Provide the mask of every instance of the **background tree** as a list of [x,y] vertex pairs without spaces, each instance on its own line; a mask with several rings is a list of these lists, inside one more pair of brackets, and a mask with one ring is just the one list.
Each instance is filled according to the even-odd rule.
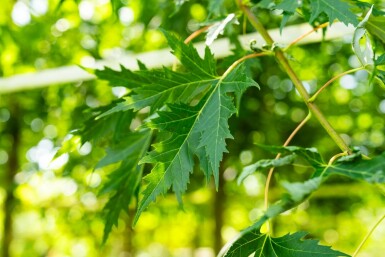
[[[276,149],[271,153],[255,144],[281,146],[309,111],[284,70],[278,68],[275,58],[271,57],[286,47],[269,45],[267,49],[257,49],[261,54],[241,45],[237,39],[238,35],[255,31],[253,20],[254,14],[267,29],[310,21],[315,26],[335,19],[357,26],[370,8],[370,4],[356,1],[338,1],[339,5],[330,5],[330,1],[306,1],[300,6],[298,2],[282,1],[239,2],[231,1],[134,1],[127,3],[100,1],[51,1],[6,2],[0,16],[1,52],[1,75],[5,76],[75,63],[87,67],[101,57],[120,55],[125,51],[142,52],[171,46],[183,64],[164,70],[147,70],[142,65],[139,72],[105,70],[95,72],[100,78],[109,80],[109,84],[99,80],[0,95],[0,163],[3,185],[3,256],[212,256],[241,230],[263,217],[266,171],[254,173],[237,185],[236,181],[245,166],[263,159],[273,159],[277,150],[285,153],[279,165],[294,162],[293,152],[300,157],[291,165],[277,168],[270,189],[271,202],[280,199],[285,189],[280,186],[279,181],[306,181],[314,171],[307,150]],[[150,102],[141,87],[167,77],[178,82],[193,81],[200,90],[184,95],[193,107],[212,86],[198,82],[209,79],[214,86],[213,96],[217,93],[232,109],[227,93],[236,98],[240,91],[244,93],[236,112],[229,120],[229,131],[235,139],[226,141],[228,151],[219,166],[218,157],[212,157],[215,168],[202,173],[198,165],[193,166],[194,173],[183,196],[184,212],[171,193],[159,198],[142,213],[133,231],[131,227],[137,205],[134,197],[148,185],[127,171],[137,171],[137,175],[151,173],[152,165],[136,166],[146,151],[151,151],[149,143],[162,142],[168,150],[167,133],[157,131],[164,129],[179,133],[182,125],[175,126],[179,132],[162,126],[161,119],[177,118],[165,115],[182,101],[177,101],[164,110],[163,104],[184,96],[180,93],[158,102]],[[381,163],[381,154],[384,150],[384,91],[362,66],[351,48],[351,38],[302,46],[292,45],[282,56],[288,58],[293,69],[311,96],[330,79],[352,69],[356,69],[328,86],[315,101],[333,127],[350,146],[357,146],[362,153]],[[376,187],[355,180],[351,177],[332,176],[313,195],[295,208],[273,219],[270,233],[275,238],[301,230],[310,232],[311,236],[340,251],[352,254],[370,228],[383,214],[383,190],[380,184]],[[224,32],[233,42],[233,55],[214,61],[208,53],[204,59],[195,55],[192,46],[183,44],[183,40],[202,27],[212,25],[216,20],[227,26]],[[317,148],[326,161],[341,151],[313,116],[292,140],[291,145]],[[383,64],[379,57],[383,52],[383,33],[381,3],[373,1],[375,8],[366,29],[370,32],[378,65]],[[384,231],[380,226],[361,252],[361,256],[380,256]],[[222,76],[232,63],[249,54],[267,56],[247,59],[226,76]],[[221,84],[247,81],[248,90],[222,89]],[[131,132],[157,110],[160,117],[153,119],[147,129]],[[124,112],[116,112],[97,120],[92,119],[117,105],[123,107]],[[222,23],[233,12],[239,22]],[[141,162],[161,161],[159,156],[150,155]],[[215,125],[208,122],[197,127],[204,132]],[[206,159],[196,150],[195,163]],[[344,15],[332,13],[332,7],[344,11]],[[193,41],[204,41],[206,34],[202,33]],[[129,100],[121,101],[122,91],[129,95]],[[134,115],[134,111],[150,105],[150,110],[145,109]],[[182,58],[194,57],[192,64]],[[209,182],[205,175],[216,174]],[[310,188],[297,185],[302,191]],[[299,240],[303,234],[294,234]],[[231,136],[226,132],[223,139]],[[50,162],[55,153],[57,158]],[[370,176],[363,180],[375,179]]]

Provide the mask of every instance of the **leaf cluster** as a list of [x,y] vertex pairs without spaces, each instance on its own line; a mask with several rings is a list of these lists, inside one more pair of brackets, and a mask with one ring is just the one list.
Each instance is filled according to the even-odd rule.
[[[160,70],[149,70],[139,63],[141,70],[133,72],[123,67],[118,71],[107,68],[95,71],[97,76],[108,81],[111,85],[126,87],[130,92],[124,99],[112,107],[98,113],[94,122],[96,127],[89,129],[84,129],[80,132],[84,140],[95,140],[108,134],[121,134],[107,151],[107,155],[97,164],[97,168],[116,163],[120,163],[119,167],[111,173],[109,182],[103,188],[102,193],[115,192],[105,207],[108,221],[105,230],[105,240],[113,225],[116,225],[121,210],[126,210],[133,197],[140,198],[135,218],[135,223],[143,211],[159,196],[171,189],[176,195],[178,200],[182,205],[182,195],[186,191],[190,176],[194,169],[196,158],[199,162],[199,167],[209,182],[212,176],[218,188],[219,164],[227,151],[226,140],[233,138],[229,130],[228,119],[237,112],[237,104],[246,89],[253,86],[258,87],[255,81],[244,73],[245,68],[242,64],[228,71],[220,77],[216,72],[216,61],[207,47],[203,59],[191,44],[184,44],[182,40],[167,31],[163,31],[174,54],[181,63],[180,72],[165,67]],[[147,117],[139,127],[133,130],[128,129],[137,112],[146,113]],[[141,197],[137,195],[142,177],[143,169],[146,164],[153,166],[150,173],[143,178],[145,182]],[[149,149],[149,143],[153,139],[152,149]],[[154,133],[158,135],[151,139]],[[121,123],[126,124],[122,128]]]

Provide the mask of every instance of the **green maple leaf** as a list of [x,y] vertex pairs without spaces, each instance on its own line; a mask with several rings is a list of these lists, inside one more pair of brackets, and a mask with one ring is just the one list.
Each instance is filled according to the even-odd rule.
[[288,234],[282,237],[274,238],[266,234],[260,233],[259,228],[254,228],[243,233],[239,239],[234,243],[225,255],[225,257],[231,257],[248,256],[254,253],[254,256],[273,257],[291,256],[294,257],[307,257],[311,256],[324,257],[331,257],[350,256],[348,255],[334,250],[327,246],[319,245],[317,240],[303,239],[307,234],[306,232],[297,232],[292,234]]
[[224,153],[227,152],[225,140],[232,137],[228,127],[228,119],[236,112],[236,108],[229,93],[234,93],[238,101],[242,94],[249,86],[258,86],[254,81],[246,76],[244,70],[244,66],[240,65],[218,81],[212,85],[210,90],[201,100],[197,105],[191,106],[184,104],[168,104],[169,111],[158,111],[159,117],[152,120],[147,124],[150,128],[158,130],[166,134],[169,134],[169,138],[154,145],[155,150],[151,152],[141,160],[141,163],[153,163],[154,167],[149,175],[144,178],[149,182],[143,193],[143,197],[139,205],[138,211],[135,220],[137,220],[142,211],[159,195],[164,193],[171,188],[175,193],[180,203],[181,201],[181,195],[185,192],[189,180],[189,176],[193,169],[194,162],[193,159],[195,154],[198,158],[202,170],[208,180],[213,174],[216,185],[218,186],[218,180],[219,164],[222,159]]
[[170,138],[154,145],[155,150],[141,160],[142,163],[155,163],[153,170],[146,178],[149,184],[143,193],[143,198],[139,206],[137,217],[160,194],[164,194],[171,186],[181,203],[181,194],[186,190],[189,179],[189,174],[192,172],[194,163],[193,158],[194,154],[199,158],[201,168],[208,179],[213,174],[216,184],[218,183],[218,176],[219,164],[222,159],[223,153],[227,151],[225,140],[232,137],[228,127],[228,120],[236,111],[232,98],[227,94],[231,92],[235,93],[238,98],[246,88],[256,84],[250,79],[243,75],[244,71],[243,66],[239,66],[223,79],[219,80],[213,87],[206,97],[203,98],[198,105],[192,107],[184,104],[169,104],[170,111],[166,111],[158,112],[159,117],[152,120],[147,126],[164,132],[171,133]]
[[336,19],[337,19],[347,25],[351,24],[355,26],[358,24],[358,20],[356,16],[350,9],[348,4],[340,0],[310,0],[311,6],[311,10],[312,10],[309,22],[313,22],[321,13],[325,13],[328,17],[331,23]]
[[[194,155],[199,161],[200,167],[208,181],[213,176],[218,188],[219,165],[226,150],[226,139],[232,138],[228,125],[228,120],[236,111],[243,93],[249,86],[259,86],[246,74],[244,65],[240,65],[219,77],[216,72],[216,62],[208,47],[205,51],[203,59],[192,44],[186,44],[180,39],[167,31],[163,31],[174,54],[179,60],[181,64],[181,71],[175,71],[168,68],[157,70],[150,70],[144,69],[134,72],[129,71],[123,68],[119,71],[108,69],[98,71],[97,75],[108,80],[112,84],[124,85],[130,88],[130,94],[123,102],[98,117],[103,118],[116,113],[150,107],[153,114],[143,126],[153,129],[158,130],[161,140],[153,145],[154,150],[150,152],[141,160],[139,164],[149,163],[153,165],[151,173],[144,178],[147,183],[135,218],[135,222],[144,210],[158,195],[163,194],[171,188],[175,193],[180,203],[182,195],[186,190],[194,164]],[[121,78],[118,73],[122,73]]]

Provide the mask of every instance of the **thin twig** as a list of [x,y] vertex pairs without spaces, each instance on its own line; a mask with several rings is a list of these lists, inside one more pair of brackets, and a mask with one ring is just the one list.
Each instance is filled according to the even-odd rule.
[[327,167],[329,167],[339,158],[343,156],[345,156],[348,154],[345,152],[341,152],[343,153],[339,153],[333,156],[329,161],[327,165]]
[[344,72],[340,74],[339,74],[331,79],[327,82],[311,97],[310,97],[308,101],[310,102],[314,102],[320,93],[333,82],[339,78],[347,74],[352,73],[357,71],[362,70],[365,68],[363,67],[358,67],[360,68],[355,68]]
[[[264,198],[264,206],[265,210],[267,210],[269,202],[269,189],[272,176],[274,171],[274,167],[273,167],[269,170],[265,185]],[[311,114],[309,111],[309,113],[293,131],[287,139],[283,145],[284,147],[288,146],[291,141],[293,138],[298,132],[306,123],[311,118]],[[279,159],[281,155],[281,153],[278,153],[275,158],[275,159]],[[267,230],[270,231],[270,225],[268,222]]]
[[203,27],[198,30],[197,30],[194,32],[184,40],[184,43],[187,44],[197,37],[208,29],[211,26],[206,26],[204,27]]
[[385,213],[376,223],[372,228],[366,235],[363,240],[358,247],[352,256],[352,257],[356,257],[358,253],[362,248],[363,246],[367,241],[374,231],[385,218]]
[[300,41],[307,36],[316,31],[319,29],[327,27],[329,24],[329,22],[325,22],[327,23],[324,23],[316,27],[300,36],[293,41],[286,47],[282,50],[285,51],[286,51],[291,47]]

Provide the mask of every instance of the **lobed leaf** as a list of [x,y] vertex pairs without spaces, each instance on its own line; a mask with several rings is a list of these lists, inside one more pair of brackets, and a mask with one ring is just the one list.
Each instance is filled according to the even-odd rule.
[[147,187],[143,190],[143,197],[139,205],[135,221],[143,211],[158,195],[163,194],[170,188],[174,191],[180,203],[182,202],[181,197],[185,191],[189,180],[189,176],[193,169],[194,162],[193,161],[194,155],[198,157],[200,166],[208,180],[213,174],[216,185],[218,186],[218,180],[219,164],[222,159],[224,153],[227,152],[225,140],[232,137],[228,127],[228,119],[237,111],[232,99],[227,93],[234,93],[238,99],[249,86],[258,86],[254,81],[246,76],[244,72],[244,66],[240,65],[231,72],[225,77],[220,79],[200,102],[195,106],[191,106],[184,104],[168,104],[169,111],[158,111],[159,117],[151,120],[147,126],[153,129],[158,129],[161,133],[172,134],[169,138],[153,145],[155,149],[142,159],[140,163],[152,163],[155,165],[149,175],[145,178],[148,183]]
[[107,80],[111,86],[120,86],[125,87],[130,89],[134,88],[139,87],[144,83],[145,84],[150,83],[150,80],[146,77],[131,71],[131,70],[127,69],[122,65],[120,65],[120,70],[115,70],[105,66],[103,70],[95,70],[94,72],[96,76],[100,79],[105,80]]
[[277,216],[280,214],[297,206],[307,198],[315,191],[316,191],[324,180],[324,177],[320,176],[321,177],[316,177],[303,182],[290,183],[286,182],[283,185],[287,191],[281,198],[281,200],[270,206],[263,216],[254,224],[240,233],[240,236],[234,241],[226,252],[225,257],[246,256],[253,254],[256,256],[270,256],[274,257],[287,256],[305,257],[313,255],[318,256],[349,256],[341,252],[333,250],[330,247],[318,245],[318,242],[314,240],[301,240],[306,234],[302,232],[298,232],[292,235],[287,235],[280,238],[273,238],[260,232],[260,228],[267,220]]
[[351,24],[355,26],[358,25],[358,20],[356,16],[350,9],[348,4],[340,0],[310,0],[311,8],[312,11],[309,22],[313,22],[321,13],[325,13],[328,17],[331,24],[335,19],[337,19],[347,25]]
[[260,232],[260,227],[256,226],[257,225],[262,225],[260,221],[259,222],[250,229],[243,231],[240,236],[232,245],[223,257],[231,257],[248,256],[251,254],[255,254],[252,256],[274,257],[291,256],[299,257],[318,256],[333,257],[350,256],[346,254],[332,249],[328,246],[319,245],[317,240],[307,239],[303,238],[308,234],[305,232],[297,232],[292,234],[288,234],[282,237],[274,238],[269,235]]
[[135,110],[139,110],[148,106],[151,106],[151,112],[155,112],[167,103],[188,103],[197,96],[208,90],[211,86],[216,84],[219,79],[216,73],[216,62],[208,47],[206,48],[204,58],[200,57],[197,51],[192,44],[185,44],[173,34],[166,31],[162,31],[166,37],[174,55],[179,59],[182,64],[189,72],[176,72],[166,68],[159,70],[148,70],[144,69],[134,72],[127,70],[122,67],[120,71],[116,71],[106,68],[101,71],[96,71],[97,76],[107,80],[114,85],[123,85],[132,89],[132,94],[128,97],[124,97],[125,101],[117,104],[115,107],[102,114],[99,118],[110,115],[116,112],[126,111],[131,109]]

